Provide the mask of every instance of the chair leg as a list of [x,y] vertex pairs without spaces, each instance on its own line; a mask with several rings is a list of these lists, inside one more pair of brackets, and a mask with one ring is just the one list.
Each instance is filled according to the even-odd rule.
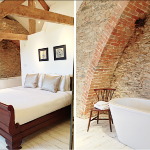
[[89,120],[87,132],[89,131],[90,122],[91,122],[92,111],[91,109]]
[[98,110],[97,117],[97,125],[99,121],[99,112]]
[[111,119],[113,125],[113,121],[112,116],[111,114]]
[[110,112],[111,118],[112,123],[113,125],[113,121],[111,111]]
[[109,110],[108,112],[109,118],[110,130],[112,133],[111,121],[111,114]]

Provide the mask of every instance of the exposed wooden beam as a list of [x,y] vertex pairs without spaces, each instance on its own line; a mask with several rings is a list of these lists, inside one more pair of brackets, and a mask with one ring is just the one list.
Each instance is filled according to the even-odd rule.
[[70,25],[74,25],[74,18],[69,16],[67,16],[60,14],[56,13],[43,10],[39,9],[26,6],[20,5],[22,6],[20,6],[13,10],[10,14],[11,14],[15,15],[29,18],[34,19],[44,20],[47,21],[55,23]]
[[[29,34],[33,34],[36,33],[36,20],[32,19],[29,19]],[[28,6],[33,7],[31,8],[36,8],[36,5],[35,0],[28,0]]]
[[38,0],[39,2],[45,10],[49,11],[50,7],[48,6],[44,0]]
[[35,8],[36,7],[36,3],[35,2],[37,1],[33,0],[28,0],[28,6]]
[[24,0],[4,0],[4,1],[0,3],[0,19],[4,18],[6,16],[17,7],[23,3],[24,2],[26,1]]
[[36,20],[33,19],[29,19],[29,34],[33,34],[36,33]]
[[27,36],[29,35],[21,34],[7,33],[0,32],[0,39],[14,40],[27,40]]

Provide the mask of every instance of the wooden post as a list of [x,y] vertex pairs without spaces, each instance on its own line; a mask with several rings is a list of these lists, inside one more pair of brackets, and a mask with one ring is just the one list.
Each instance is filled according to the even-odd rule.
[[[29,19],[29,34],[33,34],[36,33],[36,20],[34,19]],[[35,0],[28,0],[28,6],[33,7],[31,8],[36,8],[36,5]]]

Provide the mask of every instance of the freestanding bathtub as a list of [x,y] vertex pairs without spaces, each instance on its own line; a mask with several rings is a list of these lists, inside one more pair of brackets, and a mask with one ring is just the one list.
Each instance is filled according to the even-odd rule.
[[114,124],[119,141],[128,146],[134,149],[142,149],[142,150],[146,149],[150,149],[150,100],[146,99],[136,98],[120,98],[118,99],[112,99],[110,102],[110,108]]

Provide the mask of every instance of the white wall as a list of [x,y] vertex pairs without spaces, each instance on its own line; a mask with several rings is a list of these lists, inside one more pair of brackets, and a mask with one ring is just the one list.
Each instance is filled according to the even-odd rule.
[[2,89],[14,87],[21,86],[21,76],[16,77],[4,78],[2,78],[0,80],[0,89]]
[[[51,6],[50,11],[61,14],[69,16],[74,17],[74,1],[54,1],[56,2],[55,4]],[[51,23],[49,22],[45,22],[43,26],[42,31],[46,31],[48,33],[58,29],[60,26],[60,24]]]
[[[73,70],[73,63],[74,43],[74,27],[72,26],[63,25],[51,23],[46,23],[46,24],[43,31],[33,34],[28,36],[28,40],[26,41],[20,41],[21,56],[21,60],[22,80],[22,84],[24,84],[25,77],[27,73],[50,73],[67,74],[71,74],[72,76]],[[67,59],[65,60],[60,60],[54,61],[53,47],[55,46],[59,46],[60,45],[66,45],[66,55]],[[48,47],[49,59],[49,61],[43,61],[39,62],[38,49],[45,48]],[[73,8],[73,2],[66,2],[67,5],[62,6],[62,4],[61,0],[59,4],[61,5],[63,15],[63,10],[66,12],[66,9],[69,8],[68,14],[70,14],[70,7],[72,8],[72,12],[74,11]],[[58,4],[58,3],[59,2],[55,3]]]

